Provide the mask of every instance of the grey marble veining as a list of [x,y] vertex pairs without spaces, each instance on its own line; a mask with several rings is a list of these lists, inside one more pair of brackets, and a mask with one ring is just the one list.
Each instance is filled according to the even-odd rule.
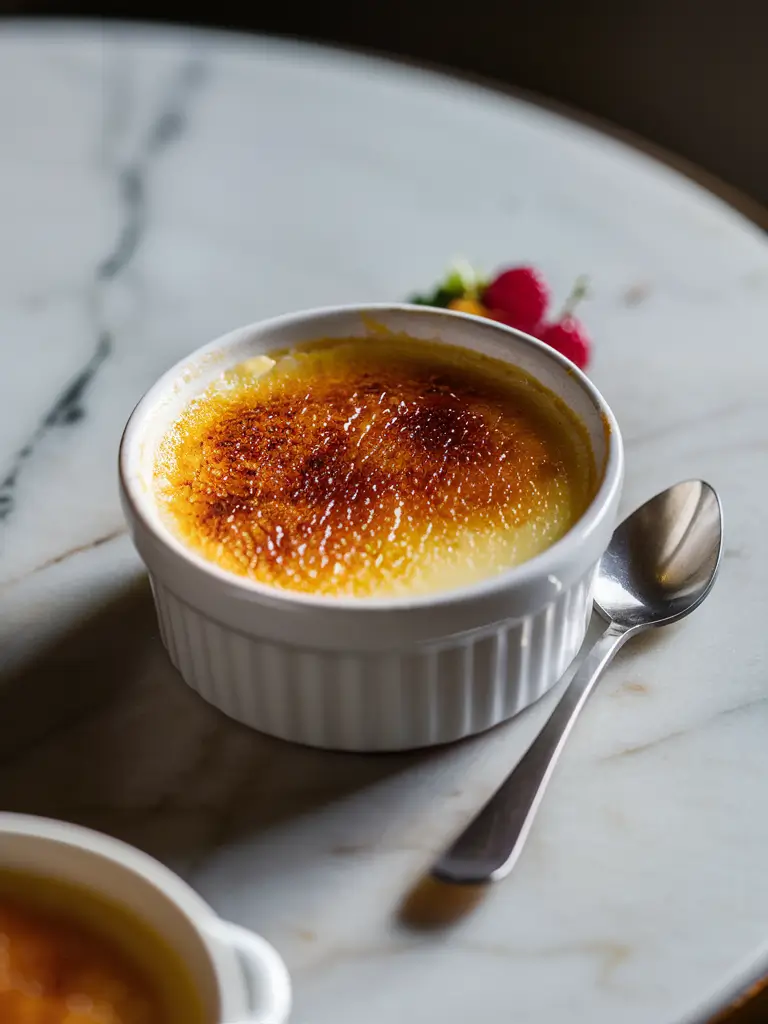
[[[67,818],[119,835],[172,864],[224,914],[264,933],[283,953],[295,978],[297,1024],[441,1023],[526,1024],[677,1024],[768,950],[765,789],[768,774],[765,591],[768,436],[764,412],[768,367],[768,245],[760,232],[703,190],[630,150],[532,106],[410,70],[310,48],[206,33],[5,23],[0,28],[0,740],[0,807]],[[341,301],[399,298],[429,283],[457,253],[486,266],[529,260],[542,267],[563,299],[577,273],[590,273],[595,296],[583,311],[597,344],[593,375],[619,416],[627,442],[626,510],[678,477],[705,476],[723,493],[727,535],[725,565],[712,599],[687,623],[638,644],[617,661],[581,723],[515,874],[455,929],[434,934],[407,930],[397,909],[420,872],[500,779],[545,717],[554,695],[492,735],[424,755],[355,757],[303,750],[258,736],[220,717],[183,687],[161,648],[145,577],[126,537],[117,499],[115,457],[122,425],[144,389],[179,356],[230,327],[285,310]]]

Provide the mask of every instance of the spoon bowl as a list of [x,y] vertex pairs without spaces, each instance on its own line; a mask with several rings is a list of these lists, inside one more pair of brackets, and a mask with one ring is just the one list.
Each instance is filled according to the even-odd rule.
[[704,481],[692,480],[679,483],[654,496],[619,525],[601,562],[595,589],[595,608],[605,620],[633,632],[646,628],[667,625],[682,618],[694,610],[705,598],[714,584],[722,555],[723,539],[721,505],[716,491]]
[[432,874],[445,883],[476,884],[504,878],[516,862],[568,736],[595,685],[622,645],[631,637],[649,628],[670,624],[689,614],[704,600],[714,583],[722,555],[723,540],[721,503],[713,487],[702,481],[686,481],[671,487],[648,501],[618,526],[600,563],[595,588],[595,608],[609,624],[603,635],[591,649],[538,736],[498,790],[433,867]]

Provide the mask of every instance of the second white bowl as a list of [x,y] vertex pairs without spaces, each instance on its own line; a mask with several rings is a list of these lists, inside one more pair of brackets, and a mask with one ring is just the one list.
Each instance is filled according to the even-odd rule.
[[[599,392],[573,365],[537,340],[487,320],[425,307],[370,305],[331,308],[284,316],[237,330],[198,350],[164,375],[139,403],[126,428],[120,452],[121,494],[134,540],[150,574],[163,641],[186,682],[226,714],[264,732],[312,746],[355,751],[398,750],[440,744],[486,730],[518,712],[544,694],[564,672],[581,645],[591,613],[593,575],[614,527],[623,476],[623,451],[617,423]],[[224,371],[253,356],[324,337],[365,337],[377,329],[372,324],[400,333],[475,350],[521,367],[562,399],[585,424],[602,477],[597,495],[583,517],[560,541],[527,563],[471,586],[424,597],[362,600],[308,596],[277,590],[224,571],[182,544],[162,522],[152,487],[157,444],[190,400]]]
[[[291,1011],[291,986],[283,960],[264,939],[250,931],[221,919],[185,882],[156,860],[116,839],[69,823],[26,815],[0,812],[0,867],[51,881],[58,881],[85,888],[114,903],[149,928],[175,952],[187,970],[207,1020],[214,1024],[285,1024]],[[1,1024],[14,1024],[3,1016]]]

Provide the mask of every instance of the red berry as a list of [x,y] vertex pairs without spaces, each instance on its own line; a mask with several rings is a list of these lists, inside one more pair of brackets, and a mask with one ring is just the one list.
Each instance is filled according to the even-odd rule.
[[534,333],[543,321],[550,299],[549,289],[541,274],[534,268],[525,266],[504,270],[487,287],[483,296],[483,303],[494,312],[494,318],[527,333]]
[[545,324],[539,333],[540,340],[549,345],[574,363],[579,368],[583,369],[589,364],[591,345],[590,340],[583,325],[575,317],[567,316],[554,324]]

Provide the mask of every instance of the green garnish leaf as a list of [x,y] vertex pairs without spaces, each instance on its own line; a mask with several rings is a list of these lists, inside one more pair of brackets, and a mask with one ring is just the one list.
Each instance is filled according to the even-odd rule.
[[434,291],[425,295],[414,295],[408,300],[413,304],[447,308],[453,300],[465,298],[479,298],[487,286],[488,280],[480,276],[467,261],[456,261]]

